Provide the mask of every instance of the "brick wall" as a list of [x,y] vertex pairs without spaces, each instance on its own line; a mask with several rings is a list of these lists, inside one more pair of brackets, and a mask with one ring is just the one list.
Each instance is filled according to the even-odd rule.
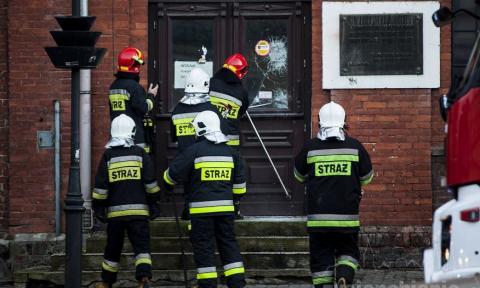
[[[312,92],[312,127],[316,127],[318,109],[330,98],[345,106],[349,115],[351,127],[350,133],[364,142],[372,157],[377,174],[374,183],[368,187],[366,196],[362,206],[362,219],[364,224],[377,225],[430,225],[432,210],[431,147],[443,143],[443,126],[438,116],[437,100],[439,94],[447,91],[450,75],[450,31],[442,28],[442,89],[433,90],[421,89],[347,90],[324,91],[321,86],[322,72],[322,60],[321,1],[314,0],[312,4]],[[52,16],[58,14],[70,15],[69,2],[57,0],[41,1],[18,0],[8,11],[9,27],[9,101],[1,100],[0,109],[6,109],[3,104],[7,102],[10,110],[8,118],[11,127],[16,127],[9,134],[10,179],[9,216],[10,233],[52,232],[54,227],[53,170],[53,151],[36,149],[36,131],[53,129],[53,100],[60,99],[62,106],[62,156],[63,196],[66,191],[68,177],[70,134],[70,73],[53,68],[43,49],[44,46],[55,45],[47,31],[59,28]],[[120,49],[128,45],[134,45],[147,52],[147,0],[106,0],[102,1],[90,1],[90,12],[98,17],[93,29],[103,33],[97,46],[108,48],[107,53],[101,65],[92,74],[92,167],[95,169],[108,136],[109,122],[106,93],[115,72],[116,56]],[[1,172],[5,170],[4,158],[0,158],[0,184],[4,182]],[[142,84],[146,84],[146,66],[142,75]],[[0,155],[5,144],[0,140]],[[0,77],[0,99],[3,91]],[[0,185],[0,210],[2,205]],[[6,130],[0,127],[0,134]]]
[[450,30],[442,30],[442,52],[441,62],[442,76],[441,89],[386,89],[364,90],[322,90],[322,34],[321,25],[322,1],[312,1],[312,20],[313,24],[312,37],[313,78],[312,85],[312,125],[315,135],[317,128],[317,117],[319,108],[331,99],[344,106],[347,112],[350,128],[349,133],[364,143],[372,158],[376,178],[367,188],[361,207],[362,224],[367,225],[430,225],[432,216],[432,162],[431,155],[432,145],[440,145],[443,140],[443,126],[438,116],[437,100],[439,94],[448,90],[450,75]]
[[0,232],[5,232],[8,228],[7,214],[8,206],[8,97],[8,48],[7,25],[8,21],[7,17],[8,5],[8,0],[0,0]]

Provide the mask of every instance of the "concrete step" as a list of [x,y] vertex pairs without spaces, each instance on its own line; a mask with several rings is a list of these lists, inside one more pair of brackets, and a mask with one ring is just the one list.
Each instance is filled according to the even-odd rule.
[[[250,285],[262,285],[301,284],[307,285],[310,281],[310,272],[306,269],[269,269],[261,270],[247,269],[247,282]],[[47,281],[59,285],[64,285],[64,271],[37,270],[24,270],[16,272],[14,280],[16,284],[26,283],[30,280],[36,280]],[[154,287],[183,287],[184,275],[182,270],[152,270]],[[134,280],[135,270],[121,270],[118,274],[118,281],[115,287],[137,287]],[[94,271],[84,270],[82,274],[82,282],[85,287],[93,287],[93,284],[101,279],[100,275],[101,271]],[[195,281],[196,271],[192,270],[187,270],[187,278],[192,288]],[[221,276],[220,283],[224,282]]]
[[[267,217],[247,217],[243,220],[236,220],[235,225],[236,236],[307,236],[305,219],[301,217],[277,217],[273,218]],[[150,228],[151,228],[151,237],[176,237],[177,233],[176,224],[173,218],[161,218],[151,222]],[[181,228],[183,235],[187,235],[187,229],[188,221],[181,221]]]
[[[248,288],[311,288],[310,272],[306,269],[284,269],[250,270],[246,272]],[[398,270],[394,269],[384,270],[368,270],[362,269],[356,274],[355,287],[384,287],[426,287],[423,283],[423,272],[420,270]],[[30,279],[47,281],[59,285],[63,285],[64,281],[64,275],[63,271],[56,271],[54,272],[47,270],[42,271],[38,269],[34,271],[26,270],[19,271],[15,273],[15,287],[22,288],[26,287],[25,283]],[[183,281],[183,271],[166,270],[160,271],[153,270],[153,287],[184,288]],[[136,287],[134,279],[134,270],[124,270],[119,272],[118,280],[116,287],[132,288]],[[100,279],[100,271],[84,271],[82,280],[84,287],[93,287],[93,284]],[[187,277],[192,285],[194,283],[195,271],[190,270]],[[456,286],[459,287],[475,287],[473,286]],[[225,288],[222,284],[219,288]],[[220,283],[224,280],[220,278]]]
[[[243,258],[246,267],[250,269],[305,269],[309,267],[309,257],[307,252],[242,252]],[[152,253],[152,268],[155,270],[160,270],[179,269],[181,267],[181,257],[179,253]],[[101,264],[103,260],[103,253],[88,253],[83,255],[82,260],[82,269],[89,271],[101,270]],[[52,271],[63,270],[65,262],[65,254],[58,254],[51,257],[51,265]],[[134,266],[134,259],[131,253],[122,254],[120,265],[121,269],[132,269]],[[185,258],[187,267],[194,270],[193,256],[191,252],[187,252]],[[216,263],[221,263],[218,258]]]
[[[243,252],[308,252],[308,237],[286,236],[240,236],[236,238]],[[151,244],[151,250],[158,253],[163,252],[177,252],[181,251],[180,242],[177,237],[152,237],[150,242]],[[89,238],[86,243],[86,253],[103,253],[106,242],[106,238],[103,236],[94,236],[96,237]],[[185,251],[192,251],[190,240],[187,238],[182,238],[182,241]],[[132,252],[131,243],[125,238],[124,247],[124,252]]]

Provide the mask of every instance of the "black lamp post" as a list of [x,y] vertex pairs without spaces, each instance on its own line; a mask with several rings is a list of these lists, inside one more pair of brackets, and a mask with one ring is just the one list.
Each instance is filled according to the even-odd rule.
[[96,18],[92,16],[86,17],[80,17],[80,0],[72,0],[72,16],[61,16],[55,17],[63,31],[49,31],[59,47],[46,47],[47,54],[56,68],[65,69],[71,69],[71,152],[68,189],[66,197],[64,210],[66,215],[66,242],[65,287],[80,288],[82,283],[81,255],[82,251],[82,216],[84,211],[83,202],[80,186],[80,176],[79,159],[76,154],[79,148],[79,129],[80,69],[93,69],[98,65],[106,52],[106,48],[95,48],[94,46],[101,34],[100,32],[89,32]]

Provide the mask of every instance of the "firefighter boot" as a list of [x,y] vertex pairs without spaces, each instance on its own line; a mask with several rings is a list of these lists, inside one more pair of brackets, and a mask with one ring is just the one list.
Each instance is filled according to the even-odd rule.
[[147,277],[143,277],[141,280],[139,280],[138,284],[138,288],[151,288],[152,286],[150,285],[150,281]]
[[337,284],[337,288],[347,288],[347,282],[345,278],[342,277],[338,279]]
[[95,284],[94,288],[109,288],[111,287],[108,283],[104,282],[99,282]]
[[346,265],[340,265],[336,267],[336,279],[338,288],[346,288],[353,283],[354,278],[355,274],[355,270],[351,267]]

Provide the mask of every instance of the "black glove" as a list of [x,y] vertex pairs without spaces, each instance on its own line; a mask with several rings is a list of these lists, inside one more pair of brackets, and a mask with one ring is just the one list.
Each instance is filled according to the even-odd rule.
[[93,209],[94,215],[97,220],[102,223],[106,223],[107,221],[107,217],[106,208],[104,207],[93,207]]
[[240,220],[244,218],[245,217],[241,214],[240,207],[240,200],[234,200],[234,207],[235,215],[235,219]]
[[149,219],[152,220],[153,220],[160,216],[160,211],[161,211],[158,203],[156,202],[149,204],[149,215],[150,213]]

